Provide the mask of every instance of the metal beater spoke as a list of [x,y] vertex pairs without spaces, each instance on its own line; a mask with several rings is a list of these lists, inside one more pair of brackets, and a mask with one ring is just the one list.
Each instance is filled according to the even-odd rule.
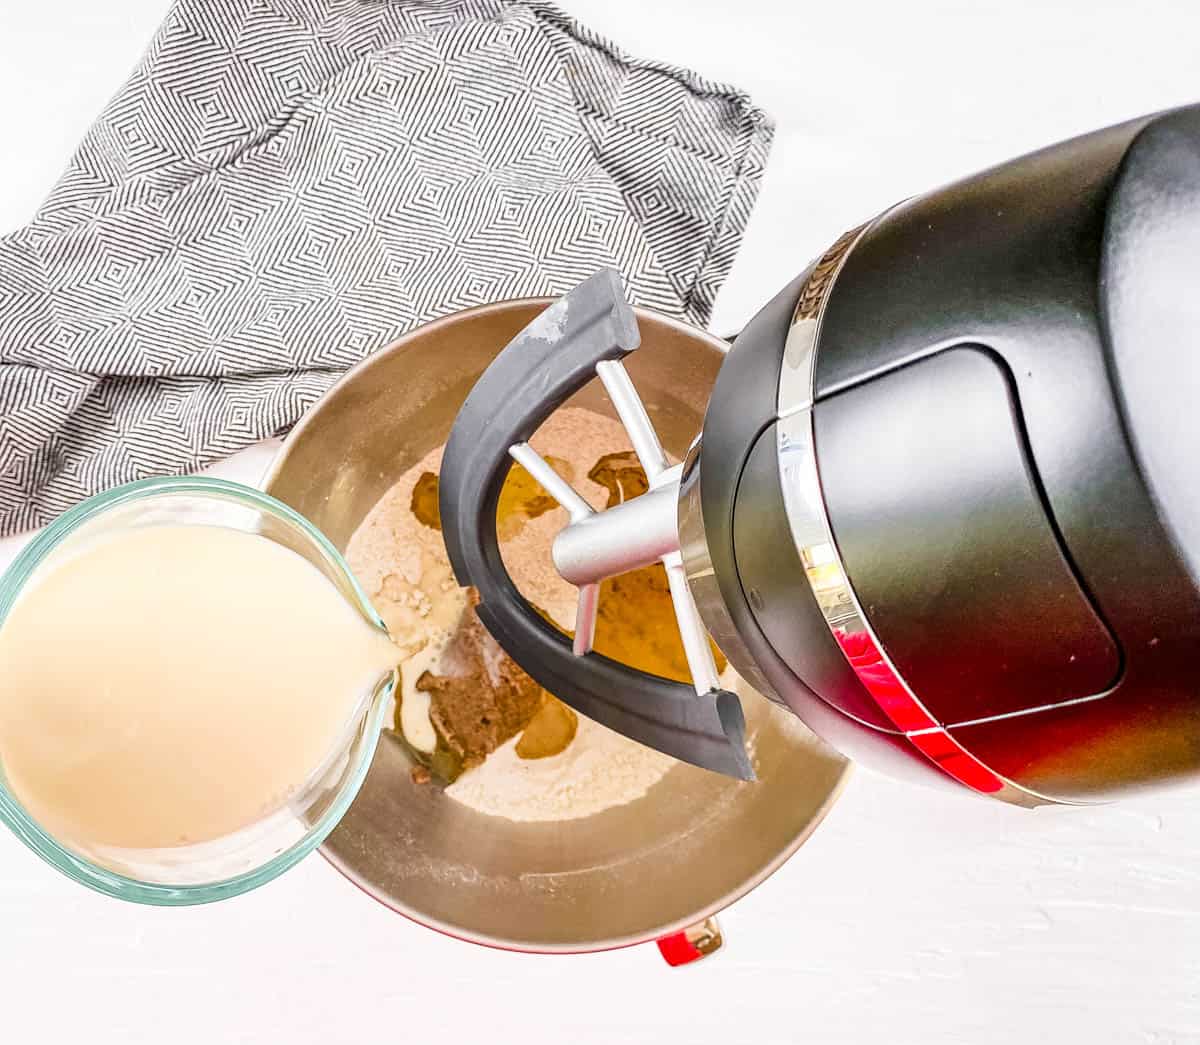
[[[526,442],[510,447],[509,454],[517,463],[521,464],[558,504],[567,511],[573,522],[578,522],[594,514],[593,509],[571,485],[565,480]],[[579,586],[573,644],[573,652],[580,657],[592,650],[598,609],[599,583],[589,583]]]
[[720,687],[719,677],[706,630],[689,587],[681,556],[677,551],[664,557],[662,561],[666,571],[672,600],[688,665],[696,692],[702,695]]
[[526,442],[509,447],[509,455],[525,468],[556,502],[567,511],[573,522],[577,522],[593,514],[591,506]]
[[660,475],[669,468],[669,463],[652,423],[631,379],[620,361],[610,360],[597,363],[596,372],[604,386],[632,443],[634,450],[651,486],[655,485]]
[[[604,361],[596,365],[596,372],[603,384],[629,437],[652,491],[677,483],[682,471],[682,465],[671,466],[643,403],[628,373],[620,361]],[[702,695],[720,687],[720,681],[706,630],[689,587],[680,552],[676,549],[660,558],[666,571],[673,605],[689,669],[697,693]]]
[[598,610],[599,594],[599,585],[594,583],[580,587],[576,612],[575,629],[573,644],[573,652],[579,657],[592,650]]
[[677,490],[682,476],[683,468],[683,464],[679,463],[671,466],[659,474],[657,478],[650,483],[651,489],[657,489],[666,487]]
[[[652,489],[675,482],[682,466],[671,466],[646,410],[627,372],[619,361],[606,361],[596,365],[596,372],[604,385],[624,426]],[[680,553],[675,549],[660,559],[666,571],[672,602],[694,687],[698,694],[705,694],[721,686],[706,629],[689,588]],[[525,469],[570,516],[574,524],[595,515],[591,505],[526,442],[509,447],[510,456]],[[573,653],[581,657],[592,650],[598,613],[599,582],[587,582],[578,587]]]

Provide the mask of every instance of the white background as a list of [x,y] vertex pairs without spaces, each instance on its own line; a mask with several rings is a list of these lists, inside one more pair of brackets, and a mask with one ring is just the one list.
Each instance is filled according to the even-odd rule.
[[[6,832],[0,832],[0,1041],[123,1043],[483,1041],[582,1044],[631,1042],[1200,1042],[1200,814],[1186,791],[1095,810],[1028,813],[976,800],[931,794],[859,772],[824,826],[785,870],[725,914],[726,952],[691,969],[668,971],[652,947],[578,958],[524,957],[472,948],[414,927],[349,887],[317,856],[261,891],[212,907],[183,910],[137,908],[99,897],[53,874]],[[731,331],[838,234],[895,200],[1013,154],[1126,117],[1200,98],[1200,9],[1194,1],[914,0],[901,4],[686,0],[567,0],[572,11],[634,52],[678,62],[744,87],[777,118],[779,130],[763,194],[714,326]],[[124,78],[165,11],[165,0],[5,0],[0,12],[0,231],[27,220],[96,112]],[[253,482],[268,454],[259,449],[224,472]],[[0,564],[16,551],[12,541],[0,544]]]

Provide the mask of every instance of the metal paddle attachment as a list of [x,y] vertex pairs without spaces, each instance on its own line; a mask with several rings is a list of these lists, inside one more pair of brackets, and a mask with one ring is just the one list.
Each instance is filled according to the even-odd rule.
[[[618,274],[603,269],[546,309],[510,342],[482,375],[459,412],[444,451],[439,484],[440,517],[447,549],[458,583],[478,589],[480,619],[507,653],[539,684],[584,715],[639,742],[687,762],[747,781],[754,776],[744,745],[744,715],[737,695],[720,687],[713,656],[680,561],[676,513],[679,466],[671,468],[642,403],[621,362],[641,342],[635,316],[623,295]],[[527,444],[536,429],[567,399],[597,375],[605,385],[650,483],[650,491],[612,509],[597,512]],[[495,523],[500,492],[513,460],[519,461],[567,512],[572,520],[555,541],[554,560],[561,575],[580,589],[574,643],[545,620],[518,591],[502,561]],[[656,561],[664,564],[694,686],[667,680],[603,656],[591,649],[601,580]]]

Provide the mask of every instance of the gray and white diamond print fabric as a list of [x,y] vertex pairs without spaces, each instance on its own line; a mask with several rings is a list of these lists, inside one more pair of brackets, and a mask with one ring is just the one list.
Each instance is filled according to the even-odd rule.
[[704,324],[732,261],[758,189],[771,137],[771,123],[742,93],[666,65],[630,58],[550,5],[496,0],[178,0],[132,76],[101,115],[32,223],[0,239],[0,534],[39,525],[87,495],[135,478],[190,471],[289,428],[343,370],[419,323],[480,302],[564,291],[603,264],[618,268],[635,303]]

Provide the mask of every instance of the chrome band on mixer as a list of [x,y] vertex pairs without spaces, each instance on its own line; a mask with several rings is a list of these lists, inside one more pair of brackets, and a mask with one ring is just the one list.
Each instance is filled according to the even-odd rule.
[[1001,777],[961,746],[924,706],[894,665],[867,621],[844,568],[833,534],[822,492],[816,454],[813,418],[816,349],[825,303],[847,256],[871,224],[867,224],[842,236],[818,262],[800,296],[786,342],[780,380],[777,428],[780,481],[788,523],[809,584],[825,621],[857,677],[892,722],[920,752],[944,772],[975,791],[1019,805],[1041,805],[1045,800]]

